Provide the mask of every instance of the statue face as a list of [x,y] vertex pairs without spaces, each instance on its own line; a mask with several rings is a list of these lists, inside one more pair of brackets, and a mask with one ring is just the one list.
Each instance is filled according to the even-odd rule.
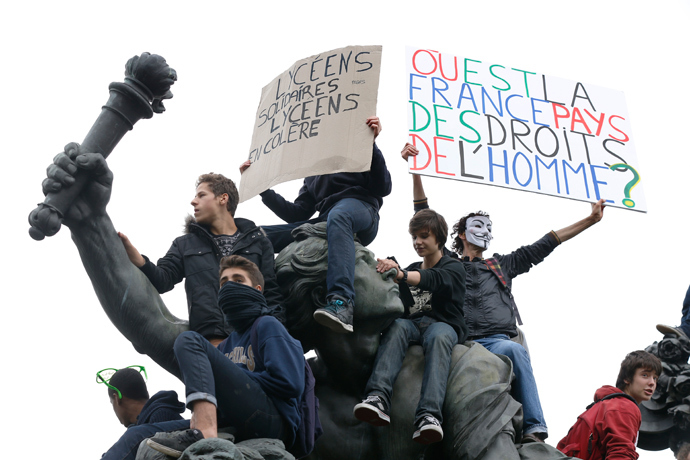
[[398,316],[404,311],[399,295],[398,285],[393,282],[395,275],[395,270],[391,270],[385,273],[380,273],[376,271],[377,262],[372,252],[362,247],[357,247],[356,252],[355,275],[354,283],[355,291],[355,319],[359,325],[376,326],[379,332],[381,327],[376,319],[386,322]]

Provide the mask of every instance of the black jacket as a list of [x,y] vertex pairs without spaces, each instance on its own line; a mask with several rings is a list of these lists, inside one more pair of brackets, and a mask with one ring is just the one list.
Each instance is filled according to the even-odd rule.
[[[441,322],[446,323],[453,327],[458,336],[458,343],[462,343],[468,338],[468,330],[463,317],[463,304],[465,296],[465,284],[466,276],[463,264],[457,260],[444,255],[434,267],[429,269],[420,269],[422,262],[416,262],[407,267],[407,271],[419,271],[421,279],[418,287],[423,290],[431,292],[431,311],[425,314]],[[405,308],[404,319],[409,315],[409,308],[415,303],[408,285],[404,283],[399,283],[400,297]]]
[[[198,224],[189,216],[186,223],[186,234],[175,239],[166,255],[154,264],[145,256],[146,264],[140,268],[160,294],[172,290],[176,284],[185,279],[185,290],[187,295],[190,329],[199,333],[206,337],[227,337],[233,329],[227,324],[217,302],[219,286],[219,267],[221,252],[207,228]],[[233,255],[240,255],[255,263],[259,268],[264,278],[263,292],[269,307],[274,310],[274,316],[284,323],[284,312],[282,306],[282,298],[275,275],[273,247],[262,229],[249,220],[235,217],[235,223],[241,234],[233,247]]]
[[509,290],[512,286],[512,279],[521,274],[529,271],[531,267],[543,261],[555,248],[559,244],[555,234],[549,233],[531,245],[524,246],[507,255],[494,254],[494,258],[499,262],[509,289],[505,288],[498,278],[481,259],[477,258],[471,261],[467,257],[463,259],[466,275],[466,291],[464,307],[465,320],[468,326],[470,338],[476,338],[494,334],[506,334],[512,337],[517,335],[516,323],[512,295]]
[[384,197],[390,194],[392,189],[392,181],[383,156],[378,148],[374,143],[370,171],[359,173],[338,173],[306,177],[294,203],[289,202],[271,189],[261,193],[263,203],[268,207],[279,217],[288,223],[293,223],[308,220],[317,210],[320,215],[326,214],[338,201],[347,198],[354,198],[371,204],[377,212],[382,205]]

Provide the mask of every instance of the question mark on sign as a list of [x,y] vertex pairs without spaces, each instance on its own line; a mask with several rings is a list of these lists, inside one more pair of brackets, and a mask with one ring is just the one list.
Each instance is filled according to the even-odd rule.
[[621,202],[627,207],[632,208],[635,206],[635,202],[630,198],[630,193],[632,189],[640,182],[640,176],[638,172],[631,166],[627,164],[621,163],[610,165],[609,169],[614,171],[619,170],[631,170],[634,176],[633,179],[628,182],[625,187],[624,191],[625,197]]

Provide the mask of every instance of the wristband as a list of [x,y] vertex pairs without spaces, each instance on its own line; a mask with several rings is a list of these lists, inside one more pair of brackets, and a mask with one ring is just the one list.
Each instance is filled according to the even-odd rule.
[[401,269],[401,270],[403,274],[403,279],[402,277],[401,282],[406,282],[408,277],[408,271],[403,269]]

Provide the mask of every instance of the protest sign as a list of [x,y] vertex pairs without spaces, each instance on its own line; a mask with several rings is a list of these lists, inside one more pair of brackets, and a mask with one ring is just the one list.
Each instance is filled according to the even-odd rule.
[[419,155],[409,160],[409,172],[492,185],[591,202],[605,197],[608,205],[646,212],[646,205],[623,92],[545,75],[536,72],[421,48],[408,47],[406,55],[409,141],[420,150]]
[[374,133],[365,123],[367,118],[376,114],[376,110],[382,46],[351,46],[315,55],[299,61],[263,88],[257,113],[249,156],[252,165],[242,175],[240,186],[240,203],[280,183],[309,176],[340,172],[361,172],[370,170]]

